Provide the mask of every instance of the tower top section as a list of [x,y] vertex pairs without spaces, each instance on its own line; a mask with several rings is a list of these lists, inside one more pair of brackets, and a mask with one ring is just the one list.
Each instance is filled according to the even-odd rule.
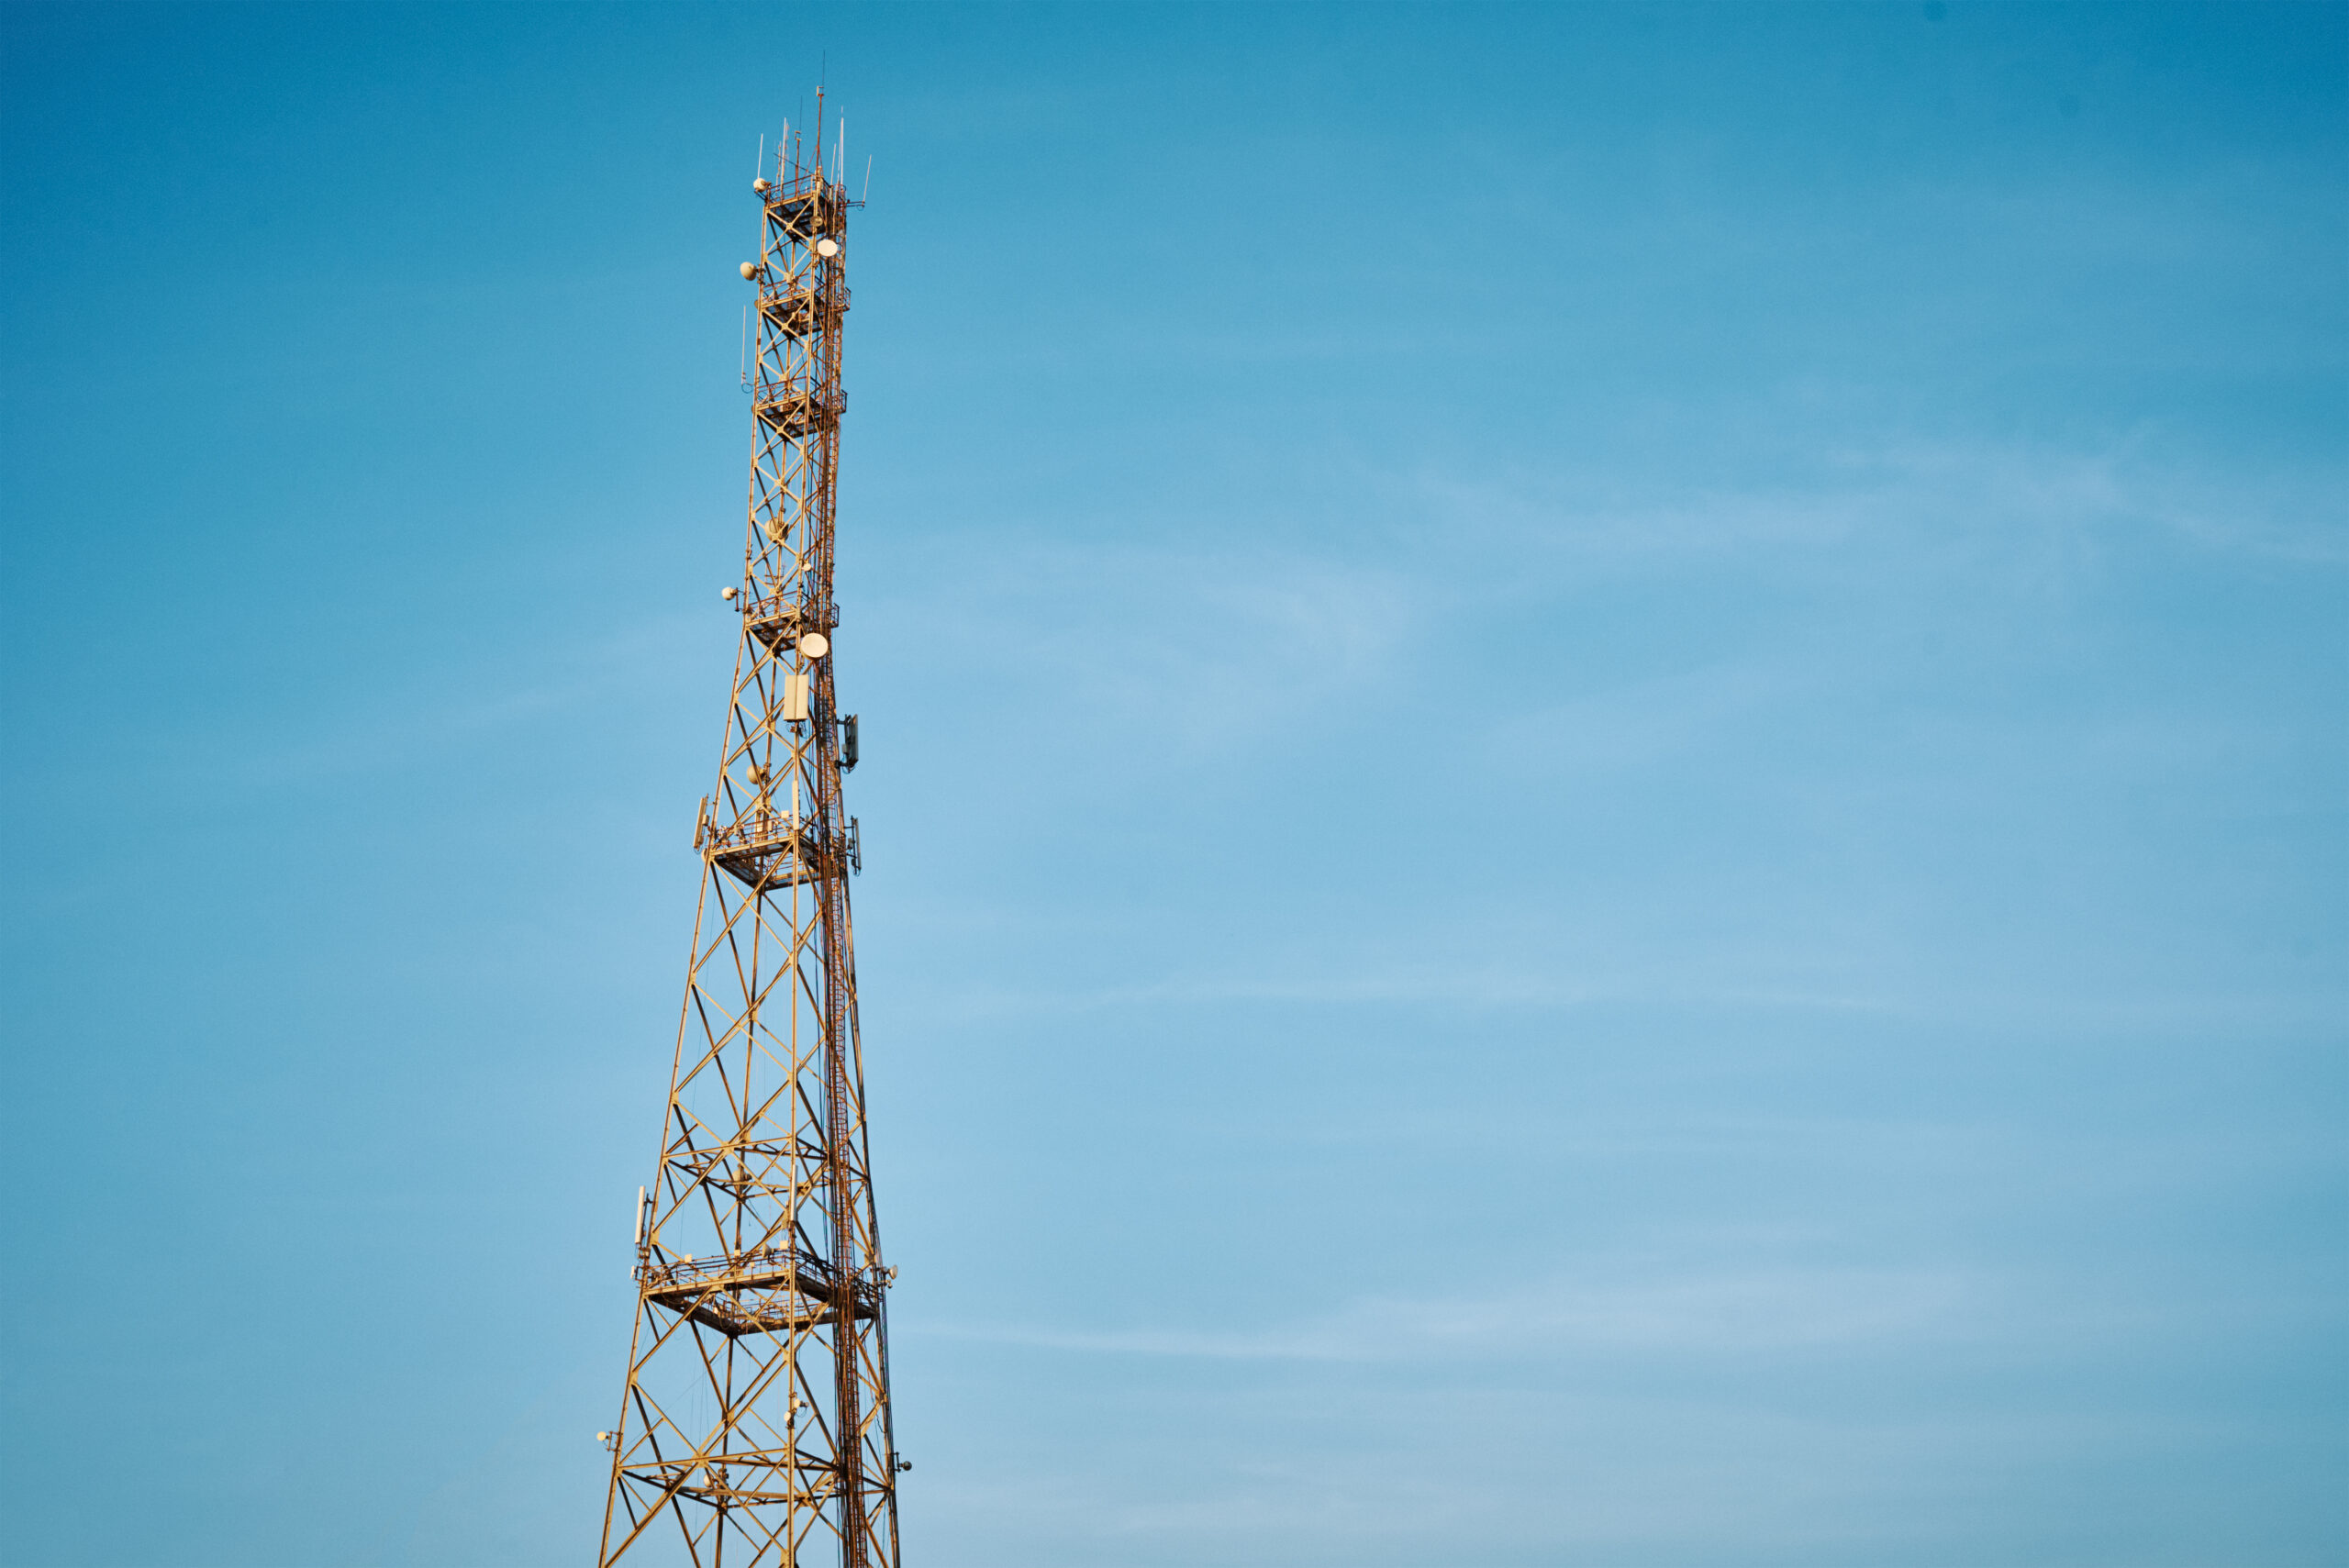
[[[844,117],[836,117],[829,128],[825,125],[822,91],[819,87],[813,131],[804,136],[788,123],[770,151],[763,141],[753,189],[767,205],[772,217],[779,206],[808,220],[802,231],[811,242],[837,230],[847,208],[864,205],[864,190],[852,199],[848,195],[848,164]],[[820,227],[829,217],[832,227]]]

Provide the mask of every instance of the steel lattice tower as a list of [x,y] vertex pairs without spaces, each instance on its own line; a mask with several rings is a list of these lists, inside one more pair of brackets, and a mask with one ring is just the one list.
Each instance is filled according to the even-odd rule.
[[763,210],[761,260],[741,269],[755,287],[754,432],[743,584],[728,594],[743,619],[718,784],[696,819],[702,891],[657,1173],[640,1207],[635,1271],[639,1298],[620,1424],[606,1440],[614,1455],[599,1562],[896,1568],[896,1455],[891,1429],[884,1267],[870,1184],[847,877],[860,862],[855,820],[843,813],[841,774],[856,762],[855,719],[836,714],[830,639],[839,620],[832,595],[844,284],[845,169],[825,167],[820,95],[813,160],[778,145],[771,174],[754,183]]

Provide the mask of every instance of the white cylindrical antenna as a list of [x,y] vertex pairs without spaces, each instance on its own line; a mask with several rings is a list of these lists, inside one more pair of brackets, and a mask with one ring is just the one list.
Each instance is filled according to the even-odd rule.
[[647,1204],[647,1190],[640,1185],[635,1213],[632,1246],[640,1246],[643,1240],[645,1214]]
[[863,189],[860,200],[861,205],[869,199],[870,182],[872,172],[873,159],[872,155],[868,155],[868,166],[863,184]]
[[763,132],[759,139],[758,154],[754,160],[754,180],[763,176],[764,157],[763,138]]

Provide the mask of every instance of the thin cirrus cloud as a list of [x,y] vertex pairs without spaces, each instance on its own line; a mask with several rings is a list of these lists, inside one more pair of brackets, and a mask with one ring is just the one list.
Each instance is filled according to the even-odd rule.
[[1158,1329],[1100,1330],[907,1322],[908,1331],[938,1337],[1115,1354],[1243,1360],[1426,1362],[1460,1357],[1508,1360],[1598,1351],[1707,1354],[1954,1340],[1977,1336],[1995,1291],[1989,1282],[1947,1268],[1775,1267],[1674,1274],[1619,1263],[1479,1297],[1364,1296],[1323,1316],[1255,1329]]
[[1458,543],[1442,559],[1508,570],[1504,586],[1514,592],[1570,581],[1576,570],[1645,564],[1684,573],[1729,560],[1773,559],[1787,569],[1834,570],[1838,562],[1879,569],[1876,546],[1907,544],[1920,564],[1961,561],[2020,582],[2042,578],[2085,530],[2144,528],[2172,534],[2210,550],[2326,565],[2349,561],[2349,519],[2339,473],[2330,467],[2250,471],[2170,455],[2159,430],[2149,428],[2092,450],[1998,442],[1935,442],[1912,436],[1865,445],[1840,434],[1809,451],[1809,478],[1612,493],[1585,470],[1511,467],[1499,473],[1437,467],[1392,476],[1397,504],[1426,509]]

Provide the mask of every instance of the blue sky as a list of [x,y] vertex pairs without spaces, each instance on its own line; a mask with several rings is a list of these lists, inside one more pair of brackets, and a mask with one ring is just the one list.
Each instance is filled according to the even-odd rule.
[[2343,1263],[2349,559],[2349,12],[2338,6],[1980,6],[126,7],[0,11],[6,445],[6,1296],[0,1562],[27,1568],[440,1568],[577,1562],[591,1550],[629,1325],[629,1208],[653,1156],[729,651],[749,422],[735,374],[753,154],[825,74],[873,193],[852,243],[838,668],[863,729],[860,961],[913,1564],[1086,1568],[1429,1565],[2283,1568],[2349,1556]]

